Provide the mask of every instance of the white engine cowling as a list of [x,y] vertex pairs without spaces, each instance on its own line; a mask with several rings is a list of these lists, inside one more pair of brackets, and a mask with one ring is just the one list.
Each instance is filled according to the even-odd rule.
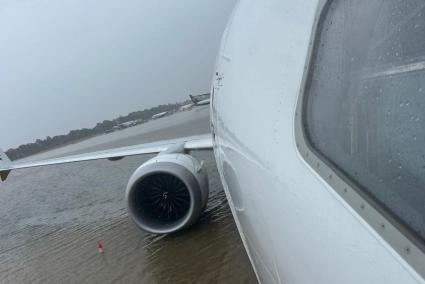
[[208,200],[209,188],[207,172],[203,165],[190,155],[177,153],[178,154],[161,154],[153,158],[145,163],[136,170],[131,177],[127,187],[125,196],[130,216],[135,222],[137,226],[145,231],[152,233],[162,234],[174,232],[180,230],[189,226],[196,222],[205,208]]

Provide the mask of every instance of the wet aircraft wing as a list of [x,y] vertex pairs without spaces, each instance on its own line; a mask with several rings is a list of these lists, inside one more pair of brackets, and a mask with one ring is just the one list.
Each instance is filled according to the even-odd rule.
[[4,182],[11,170],[60,164],[87,161],[103,159],[107,159],[112,161],[119,160],[125,157],[130,156],[148,154],[153,154],[163,152],[199,150],[208,149],[212,149],[212,139],[211,134],[203,134],[205,135],[200,135],[173,139],[124,147],[116,148],[88,153],[61,157],[38,161],[19,163],[11,163],[6,154],[0,151],[0,179]]

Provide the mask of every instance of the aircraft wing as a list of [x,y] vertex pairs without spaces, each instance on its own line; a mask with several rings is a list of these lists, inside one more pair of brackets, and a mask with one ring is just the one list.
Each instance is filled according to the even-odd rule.
[[49,159],[37,161],[25,162],[18,162],[14,163],[10,161],[6,154],[0,151],[0,178],[3,182],[12,170],[60,164],[87,161],[103,159],[107,159],[112,161],[119,160],[125,157],[130,156],[148,154],[154,154],[162,152],[175,151],[186,151],[195,150],[210,149],[213,147],[211,134],[203,134],[205,135],[200,135],[161,141],[124,147],[116,148],[100,151]]

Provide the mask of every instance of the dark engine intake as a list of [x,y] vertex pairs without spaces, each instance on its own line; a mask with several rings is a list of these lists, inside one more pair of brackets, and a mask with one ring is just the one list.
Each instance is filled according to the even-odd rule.
[[174,232],[189,226],[198,220],[207,203],[209,191],[207,173],[203,165],[190,155],[182,154],[161,154],[148,161],[136,170],[131,177],[126,190],[126,201],[130,215],[138,227],[148,232],[161,234]]

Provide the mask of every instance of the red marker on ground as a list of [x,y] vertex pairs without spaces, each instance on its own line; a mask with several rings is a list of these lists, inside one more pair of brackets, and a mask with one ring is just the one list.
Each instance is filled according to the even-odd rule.
[[103,252],[103,245],[101,241],[98,241],[97,244],[97,246],[99,254],[102,254]]

